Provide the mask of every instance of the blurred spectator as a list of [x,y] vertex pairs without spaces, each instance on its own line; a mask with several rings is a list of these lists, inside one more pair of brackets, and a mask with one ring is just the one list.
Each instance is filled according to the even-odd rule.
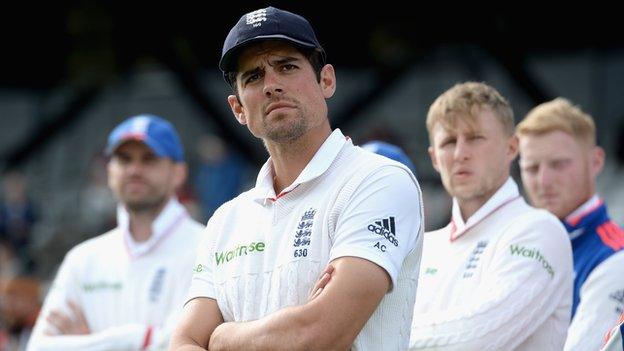
[[226,144],[217,135],[207,134],[199,139],[197,146],[197,151],[200,158],[200,162],[195,180],[195,186],[199,199],[202,210],[202,222],[206,222],[220,205],[232,199],[240,193],[248,170],[248,166],[242,156],[232,150],[228,149]]
[[39,312],[40,306],[40,284],[37,280],[27,277],[19,277],[0,281],[0,350],[25,350],[26,345]]
[[20,272],[19,262],[15,256],[11,247],[4,239],[0,239],[0,282],[17,276]]
[[0,239],[5,240],[15,254],[19,261],[22,268],[28,271],[34,270],[34,262],[31,256],[30,251],[31,233],[36,220],[36,216],[33,204],[29,198],[27,192],[26,180],[23,174],[15,170],[4,175],[3,184],[4,197],[0,209]]
[[602,336],[617,320],[624,308],[624,230],[611,220],[607,206],[596,191],[596,179],[603,169],[605,152],[597,143],[595,124],[591,116],[565,98],[558,98],[534,107],[517,126],[517,135],[519,139],[520,163],[522,181],[529,198],[534,206],[546,209],[560,219],[567,230],[572,245],[574,262],[574,285],[572,305],[572,317],[564,350],[569,351],[597,350],[600,346]]
[[109,160],[107,169],[108,183],[118,202],[116,227],[108,232],[74,246],[65,256],[48,293],[29,341],[28,350],[120,350],[161,349],[165,348],[189,288],[196,250],[203,226],[189,218],[188,213],[176,198],[175,192],[187,179],[187,170],[183,147],[176,130],[168,121],[153,115],[138,115],[124,121],[110,133],[106,150]]

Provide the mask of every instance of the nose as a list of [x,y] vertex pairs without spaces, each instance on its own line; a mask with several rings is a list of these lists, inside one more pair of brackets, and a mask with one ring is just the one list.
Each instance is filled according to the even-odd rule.
[[552,172],[547,168],[549,167],[541,166],[538,171],[538,182],[541,187],[548,187],[552,182],[553,176]]
[[272,70],[267,69],[264,76],[264,86],[263,91],[266,97],[272,97],[281,95],[284,92],[282,83],[277,73]]
[[455,147],[454,152],[454,158],[457,160],[465,160],[470,158],[471,154],[470,148],[467,142],[464,138],[457,138]]
[[141,161],[139,160],[132,160],[127,163],[127,164],[125,168],[127,175],[132,176],[139,175],[141,174],[143,169],[143,165]]

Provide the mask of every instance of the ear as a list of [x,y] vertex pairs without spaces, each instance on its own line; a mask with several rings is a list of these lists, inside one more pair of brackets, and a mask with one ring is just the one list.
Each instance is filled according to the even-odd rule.
[[178,189],[183,185],[187,178],[188,174],[188,167],[186,163],[181,162],[179,163],[174,163],[173,168],[174,186],[175,184],[174,189]]
[[433,146],[429,146],[428,148],[428,152],[430,156],[433,168],[439,173],[440,172],[439,170],[438,161],[436,155],[435,150]]
[[507,144],[507,155],[510,163],[518,156],[519,150],[519,140],[518,138],[515,134],[510,137],[509,138]]
[[112,175],[113,170],[112,169],[112,155],[111,157],[108,161],[106,166],[107,172],[107,183],[108,187],[112,189],[112,185],[111,183],[113,178]]
[[229,95],[227,99],[231,109],[235,117],[239,123],[243,125],[247,124],[246,116],[245,113],[244,108],[236,95]]
[[591,151],[591,173],[594,178],[598,176],[601,172],[604,166],[605,158],[605,154],[604,149],[598,146],[594,146],[592,150]]
[[323,96],[327,99],[333,96],[335,92],[336,88],[336,79],[334,67],[330,64],[326,64],[321,70],[320,79],[320,84],[323,94]]

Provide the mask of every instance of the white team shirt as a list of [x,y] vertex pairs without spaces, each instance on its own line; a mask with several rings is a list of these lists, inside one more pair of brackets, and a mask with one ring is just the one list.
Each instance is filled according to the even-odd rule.
[[545,211],[530,207],[519,194],[517,184],[510,178],[473,216],[464,223],[457,202],[453,202],[453,220],[447,227],[425,234],[418,295],[415,305],[410,350],[562,350],[571,313],[573,273],[571,245],[564,228],[557,218]]
[[582,286],[580,292],[580,302],[568,330],[568,335],[564,349],[581,351],[589,349],[595,349],[601,344],[603,335],[610,329],[617,320],[618,314],[622,312],[621,308],[624,298],[624,255],[624,251],[619,251],[604,261],[592,271]]
[[[183,305],[190,283],[196,250],[203,226],[191,219],[183,206],[176,199],[171,199],[152,225],[152,236],[144,243],[135,243],[129,233],[128,213],[120,206],[118,210],[118,227],[104,234],[79,244],[68,252],[48,293],[28,346],[27,350],[139,350],[147,346],[151,349],[163,349],[167,347],[169,338]],[[45,320],[51,310],[58,310],[71,317],[68,300],[76,302],[82,310],[92,333],[88,335],[65,335],[45,336],[46,331],[57,333],[56,329]]]
[[225,321],[246,321],[255,320],[289,306],[306,304],[311,289],[328,263],[337,258],[347,256],[361,257],[375,263],[386,270],[392,281],[392,287],[355,340],[350,350],[406,350],[409,339],[411,313],[416,291],[419,265],[422,247],[423,217],[420,189],[412,173],[402,164],[353,146],[337,128],[328,138],[292,185],[276,196],[273,186],[272,165],[270,159],[260,171],[255,188],[222,206],[209,221],[203,243],[198,253],[198,260],[188,299],[207,296],[216,300]]

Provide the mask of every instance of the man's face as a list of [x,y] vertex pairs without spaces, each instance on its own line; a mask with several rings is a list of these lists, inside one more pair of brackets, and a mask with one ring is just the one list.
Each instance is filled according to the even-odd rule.
[[238,62],[239,69],[236,80],[240,101],[233,95],[227,98],[236,117],[241,124],[246,124],[253,135],[266,141],[279,142],[289,142],[297,139],[309,131],[328,126],[326,98],[330,98],[335,90],[335,78],[332,65],[326,65],[321,72],[321,81],[319,82],[313,69],[306,57],[290,45],[276,41],[269,41],[248,48],[240,56]]
[[176,188],[184,181],[184,166],[175,163],[167,158],[161,158],[154,154],[152,150],[142,142],[136,141],[128,141],[119,146],[114,153],[108,165],[108,183],[120,202],[124,204],[129,211],[147,211],[160,209],[174,193]]
[[595,192],[595,178],[602,167],[601,150],[596,147],[591,147],[562,131],[557,130],[548,133],[523,135],[519,136],[520,144],[520,166],[523,185],[531,201],[534,206],[546,209],[561,219],[563,219],[590,198]]
[[428,147],[434,168],[440,173],[443,184],[449,194],[461,203],[471,203],[477,205],[477,208],[484,204],[508,178],[510,164],[517,154],[517,142],[515,137],[507,135],[504,131],[502,124],[489,109],[483,108],[476,113],[474,123],[467,123],[465,118],[459,118],[456,127],[452,130],[447,129],[440,123],[435,124],[431,134],[432,146]]

